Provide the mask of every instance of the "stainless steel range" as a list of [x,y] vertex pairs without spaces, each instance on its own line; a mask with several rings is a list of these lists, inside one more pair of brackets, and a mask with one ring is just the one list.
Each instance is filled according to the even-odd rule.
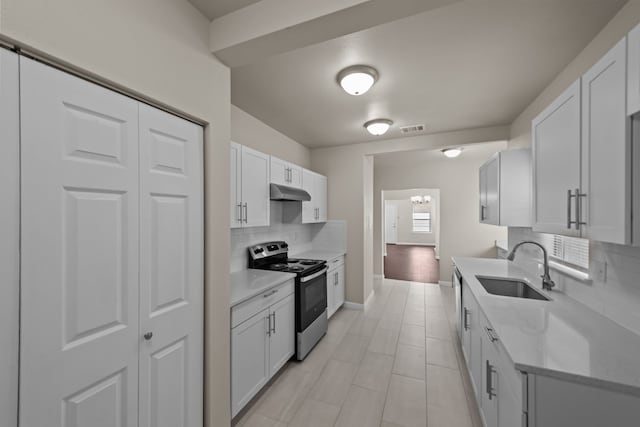
[[326,261],[321,260],[299,259],[288,258],[288,246],[286,242],[276,241],[250,246],[249,251],[249,268],[296,273],[295,300],[296,356],[297,360],[303,360],[320,339],[326,334],[328,322],[327,311],[326,274],[327,268]]

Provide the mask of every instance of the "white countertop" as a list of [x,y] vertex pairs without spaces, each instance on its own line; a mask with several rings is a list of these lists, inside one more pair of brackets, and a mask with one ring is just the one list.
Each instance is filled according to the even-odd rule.
[[329,261],[338,257],[346,255],[344,252],[324,251],[311,250],[300,253],[291,254],[290,257],[293,258],[312,259]]
[[[541,290],[541,278],[531,276],[507,260],[454,257],[453,260],[478,302],[482,311],[495,331],[514,365],[520,371],[574,381],[640,396],[640,336],[559,292]],[[522,279],[553,300],[542,301],[499,296],[487,293],[477,279],[476,275]]]
[[230,274],[230,306],[232,307],[285,282],[296,277],[296,273],[279,272],[266,270],[252,269],[247,269]]

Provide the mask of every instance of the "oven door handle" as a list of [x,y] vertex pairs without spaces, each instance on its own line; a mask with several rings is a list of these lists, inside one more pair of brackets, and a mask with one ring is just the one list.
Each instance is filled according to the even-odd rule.
[[318,277],[326,273],[328,269],[328,267],[326,267],[321,270],[309,276],[302,277],[300,280],[301,283],[305,283]]

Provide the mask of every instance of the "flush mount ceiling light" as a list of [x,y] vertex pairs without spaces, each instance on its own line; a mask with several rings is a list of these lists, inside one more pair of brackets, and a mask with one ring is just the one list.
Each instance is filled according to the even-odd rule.
[[441,150],[444,155],[449,158],[453,158],[458,157],[461,153],[463,149],[461,148],[449,148]]
[[364,124],[364,126],[368,131],[371,135],[378,136],[385,134],[393,123],[393,121],[386,119],[375,119],[369,121]]
[[337,77],[338,82],[340,85],[348,94],[356,96],[366,93],[376,81],[378,77],[378,71],[371,67],[364,65],[356,65],[344,69],[340,71]]

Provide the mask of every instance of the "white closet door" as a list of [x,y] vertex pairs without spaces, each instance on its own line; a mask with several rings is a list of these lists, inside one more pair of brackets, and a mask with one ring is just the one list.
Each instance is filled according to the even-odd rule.
[[21,58],[21,149],[22,209],[20,427],[90,426],[94,427],[137,426],[138,344],[138,104],[133,100],[29,59]]
[[19,334],[18,318],[19,308],[19,134],[19,97],[18,55],[5,49],[0,49],[0,171],[2,171],[0,182],[0,237],[0,300],[0,426],[15,426],[17,422],[18,388],[18,356]]
[[202,427],[203,421],[203,215],[202,128],[194,124],[151,107],[140,104],[140,215],[140,340],[140,427]]

